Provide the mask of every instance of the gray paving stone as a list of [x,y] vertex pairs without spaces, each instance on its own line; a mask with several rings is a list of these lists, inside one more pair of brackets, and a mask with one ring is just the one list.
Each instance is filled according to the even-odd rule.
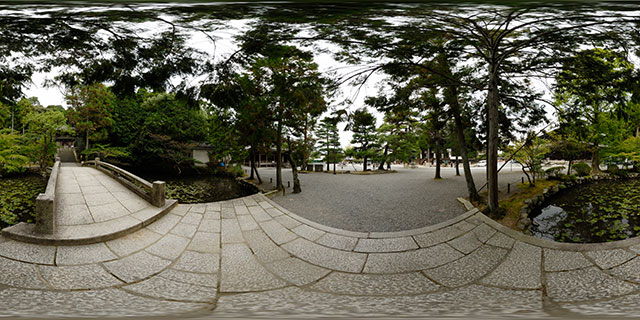
[[189,243],[189,239],[184,238],[176,235],[168,234],[144,250],[168,260],[174,260],[182,254],[186,247]]
[[135,316],[152,317],[181,314],[196,311],[210,306],[209,304],[176,302],[153,299],[131,294],[119,289],[84,290],[80,291],[54,291],[6,289],[0,291],[0,300],[5,301],[21,301],[11,308],[3,310],[3,315],[25,318],[41,318],[45,315],[50,318],[107,318],[118,317],[122,318]]
[[140,221],[148,221],[158,214],[159,211],[157,207],[152,206],[148,206],[130,215],[132,217]]
[[586,256],[591,258],[600,268],[604,269],[608,269],[616,266],[628,261],[636,256],[636,255],[628,251],[621,249],[612,249],[608,250],[594,251],[585,252]]
[[472,224],[464,221],[462,221],[454,225],[450,226],[428,233],[413,236],[420,247],[428,247],[443,243],[453,239],[467,232],[476,226]]
[[500,232],[496,232],[486,243],[490,245],[507,249],[511,249],[514,243],[515,243],[515,239],[512,238]]
[[593,266],[593,264],[584,257],[581,253],[577,252],[556,250],[552,249],[544,248],[544,267],[545,271],[564,271],[578,269],[586,267]]
[[274,219],[286,228],[288,229],[292,229],[302,224],[298,221],[286,215],[280,215],[274,218]]
[[221,208],[220,203],[216,202],[214,203],[209,203],[206,205],[205,214],[209,215],[210,214],[219,214],[221,210]]
[[104,193],[102,194],[94,194],[84,195],[85,201],[86,203],[89,207],[101,205],[112,203],[119,203],[118,200],[109,193]]
[[267,209],[274,208],[272,204],[267,201],[258,201],[258,205],[265,209]]
[[497,267],[490,275],[482,279],[481,282],[490,285],[511,288],[536,289],[541,288],[541,272],[540,268],[541,262],[541,249],[537,247],[518,241],[508,255],[504,262]]
[[247,215],[251,214],[250,213],[248,209],[245,205],[240,205],[242,206],[234,206],[236,216]]
[[95,222],[99,222],[106,221],[118,218],[122,216],[128,215],[131,213],[127,209],[118,202],[117,202],[107,204],[94,206],[89,206],[89,210]]
[[415,242],[411,237],[404,237],[400,238],[393,238],[371,239],[359,239],[355,248],[354,251],[361,252],[394,252],[405,251],[409,250],[418,249],[418,246]]
[[[56,225],[76,225],[93,223],[94,221],[92,217],[86,204],[82,203],[77,205],[70,205],[58,206],[56,209]],[[81,202],[84,202],[83,198]]]
[[233,207],[223,207],[221,210],[221,215],[222,219],[235,219],[235,211]]
[[358,238],[351,237],[330,233],[326,233],[317,240],[316,243],[333,248],[344,250],[351,251],[355,248],[356,244],[357,244]]
[[86,195],[91,194],[95,194],[108,193],[108,190],[103,186],[102,185],[98,186],[93,186],[81,185],[80,188],[83,194]]
[[465,254],[469,254],[482,245],[482,242],[479,241],[476,236],[473,232],[468,232],[459,237],[447,242],[447,243],[453,247],[457,250]]
[[231,243],[241,243],[245,241],[240,228],[238,221],[235,219],[222,219],[221,224],[222,244]]
[[252,230],[244,233],[245,238],[250,247],[254,254],[263,262],[267,263],[283,259],[290,257],[289,253],[285,251],[274,243],[269,237],[260,230]]
[[203,219],[200,224],[198,228],[198,231],[220,233],[221,229],[221,220],[217,219]]
[[308,240],[315,241],[319,239],[321,237],[327,233],[325,232],[309,226],[305,224],[302,224],[292,229],[293,232],[302,237]]
[[159,276],[168,279],[178,282],[182,282],[198,286],[205,287],[217,288],[218,284],[218,274],[205,274],[188,272],[176,270],[170,268],[162,272]]
[[170,211],[173,214],[184,217],[190,209],[191,209],[192,205],[184,204],[179,204]]
[[50,246],[39,245],[15,241],[7,241],[0,244],[0,256],[6,257],[11,259],[40,264],[53,264],[55,255],[56,247]]
[[183,223],[198,226],[203,218],[203,214],[196,213],[192,212],[189,212],[182,218],[181,223]]
[[38,267],[40,273],[45,280],[52,286],[57,289],[90,289],[112,287],[123,283],[104,270],[102,267],[96,264],[75,266],[44,266],[42,265]]
[[472,230],[473,233],[477,238],[480,242],[484,243],[492,237],[497,231],[493,228],[489,226],[486,224],[482,223]]
[[459,287],[473,282],[482,277],[492,270],[495,266],[499,264],[506,255],[508,251],[504,249],[492,247],[485,245],[474,251],[474,252],[448,264],[432,269],[423,270],[424,274],[438,283],[450,287]]
[[266,208],[265,211],[267,214],[273,218],[284,215],[284,211],[283,213],[280,209],[274,208]]
[[256,200],[250,197],[246,197],[242,198],[243,202],[244,202],[245,206],[249,207],[250,206],[257,206],[258,204]]
[[169,233],[187,238],[192,238],[196,232],[197,228],[197,226],[192,224],[188,224],[181,222],[180,221]]
[[[149,203],[146,201],[138,197],[134,198],[127,199],[121,200],[119,200],[122,205],[123,206],[130,212],[137,212],[145,208],[149,207]],[[174,212],[172,209],[172,213]]]
[[609,270],[609,273],[618,277],[625,280],[637,283],[640,283],[640,257],[637,257]]
[[204,253],[192,251],[187,250],[182,254],[178,260],[172,267],[177,270],[192,272],[203,273],[214,273],[218,272],[219,268],[219,262],[220,258],[218,254],[208,253]]
[[348,273],[334,272],[317,283],[312,285],[310,289],[323,292],[354,295],[383,296],[408,295],[413,295],[434,292],[442,288],[418,272],[399,274],[386,275],[364,274],[354,274]]
[[208,302],[212,302],[215,300],[217,293],[215,288],[203,287],[190,284],[183,282],[179,282],[159,276],[149,279],[138,283],[123,287],[124,290],[162,299],[168,300],[166,299],[182,301]]
[[220,287],[221,292],[242,292],[264,290],[269,290],[285,286],[286,283],[278,279],[264,268],[256,259],[247,246],[243,244],[229,244],[222,247],[222,267]]
[[291,317],[291,311],[294,307],[297,318],[305,317],[316,318],[320,315],[325,317],[344,318],[350,317],[359,318],[441,318],[484,319],[509,318],[517,316],[524,318],[540,318],[549,316],[543,310],[540,291],[524,290],[508,290],[478,286],[470,286],[448,291],[422,295],[404,296],[386,296],[382,297],[341,295],[303,290],[295,286],[266,292],[221,296],[217,303],[217,307],[212,313],[212,317],[231,317],[240,314],[246,317],[280,318]]
[[143,249],[160,239],[161,235],[152,231],[147,228],[144,228],[138,231],[120,238],[106,242],[106,245],[114,252],[121,257],[127,256],[132,253]]
[[147,228],[162,235],[166,234],[180,221],[181,217],[170,213],[171,214],[167,214],[156,221],[147,226]]
[[281,247],[293,255],[312,264],[327,268],[332,270],[336,270],[356,273],[361,271],[364,265],[366,258],[366,254],[361,253],[349,252],[328,248],[302,238],[295,239],[297,240],[289,242]]
[[546,277],[547,287],[547,295],[555,301],[564,302],[573,302],[598,299],[613,297],[629,293],[638,290],[639,286],[624,282],[602,272],[594,267],[570,271],[547,273]]
[[111,192],[111,193],[116,199],[122,203],[122,201],[131,199],[135,199],[139,197],[134,193],[130,191],[125,189],[125,190]]
[[103,264],[107,270],[120,279],[129,283],[150,277],[160,272],[167,267],[168,267],[171,261],[152,255],[144,251],[141,251],[134,254],[116,261],[108,262]]
[[78,193],[72,194],[62,194],[64,193],[59,194],[57,199],[56,199],[58,207],[59,206],[64,207],[76,205],[85,205],[86,207],[86,203],[82,194],[78,191]]
[[237,218],[241,231],[257,230],[260,228],[251,215],[238,215]]
[[206,210],[206,205],[202,204],[195,204],[193,205],[192,205],[189,211],[189,213],[193,213],[204,214]]
[[69,182],[67,183],[61,183],[57,186],[56,191],[56,193],[64,194],[68,194],[72,193],[77,194],[81,194],[81,190],[78,184],[73,182]]
[[275,220],[272,220],[260,223],[260,226],[264,231],[276,244],[281,245],[285,243],[293,240],[297,238],[297,235],[287,229]]
[[286,281],[298,286],[302,286],[318,280],[326,275],[331,271],[324,268],[318,267],[296,258],[287,258],[287,259],[275,261],[267,265],[267,268],[273,273]]
[[255,207],[248,207],[248,211],[249,210],[251,214],[257,222],[262,222],[267,221],[272,219],[271,216],[261,207],[257,206]]
[[392,253],[373,253],[369,254],[363,273],[395,273],[415,271],[436,267],[445,264],[462,257],[462,254],[446,244],[442,244],[435,246],[411,251]]
[[56,265],[74,265],[95,263],[117,259],[118,257],[103,243],[96,243],[96,244],[73,246],[59,246],[56,255]]
[[46,288],[45,283],[41,281],[38,275],[34,264],[15,261],[3,258],[0,258],[0,284],[22,288],[37,289]]
[[189,251],[190,250],[207,253],[220,253],[220,233],[196,232],[194,236],[188,246]]

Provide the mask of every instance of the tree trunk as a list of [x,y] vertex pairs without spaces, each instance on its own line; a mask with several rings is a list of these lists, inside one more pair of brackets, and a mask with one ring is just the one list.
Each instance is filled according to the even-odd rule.
[[388,144],[386,144],[385,147],[384,152],[383,159],[380,163],[378,170],[384,170],[384,164],[385,164],[388,152]]
[[460,176],[459,164],[459,160],[457,155],[456,157],[455,163],[456,175],[456,176]]
[[571,174],[572,164],[573,160],[571,159],[570,158],[568,165],[567,175],[570,175]]
[[303,145],[302,152],[302,157],[301,170],[307,170],[307,167],[309,155],[308,145],[309,141],[308,133],[309,129],[308,118],[309,117],[305,116],[304,127]]
[[277,124],[276,150],[276,190],[284,190],[282,182],[282,122],[280,119]]
[[292,168],[293,188],[293,192],[291,193],[300,193],[301,191],[301,187],[298,175],[297,166],[292,156],[291,145],[289,142],[289,151],[287,156]]
[[639,137],[640,135],[640,126],[636,126],[635,135],[635,137]]
[[521,164],[521,167],[524,174],[525,174],[530,185],[533,186],[534,184],[534,182],[533,184],[529,175],[526,171],[525,168],[525,166]]
[[85,137],[86,138],[85,141],[85,151],[89,149],[89,134],[87,130]]
[[597,174],[601,172],[599,167],[600,163],[599,152],[599,142],[596,140],[592,153],[592,168],[591,173],[593,174]]
[[436,149],[435,148],[436,155],[435,153],[436,166],[435,175],[434,179],[442,179],[441,176],[440,172],[441,170],[441,151],[440,142],[437,142],[435,147]]
[[363,159],[363,171],[366,171],[367,169],[367,159],[366,155]]
[[327,130],[326,143],[327,141],[326,148],[326,158],[327,170],[325,171],[329,172],[330,171],[330,167],[329,152],[330,154],[329,147],[330,143],[328,131]]
[[498,173],[497,168],[499,135],[498,137],[499,123],[499,115],[498,108],[499,102],[498,89],[499,77],[496,63],[491,62],[489,72],[489,84],[487,100],[488,135],[487,139],[488,149],[487,155],[488,197],[488,206],[491,213],[496,214],[499,208],[498,197]]
[[253,171],[255,164],[255,149],[252,147],[251,146],[250,153],[250,175],[249,179],[252,180],[254,179],[254,169]]

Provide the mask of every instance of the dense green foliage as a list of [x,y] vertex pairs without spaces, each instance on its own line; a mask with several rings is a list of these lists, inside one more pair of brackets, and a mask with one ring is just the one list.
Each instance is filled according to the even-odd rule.
[[47,180],[38,175],[23,175],[18,177],[0,178],[0,188],[3,192],[0,192],[0,227],[4,227],[15,224],[19,222],[33,222],[35,219],[35,200],[38,194],[45,191]]
[[573,165],[573,171],[575,171],[578,176],[586,176],[590,173],[591,169],[591,168],[588,164],[584,163],[580,162],[582,163],[577,163]]
[[564,214],[555,214],[539,221],[544,227],[544,231],[557,241],[566,242],[603,242],[626,239],[640,234],[640,195],[637,191],[640,186],[640,180],[623,180],[599,182],[576,187],[549,201],[552,206],[551,210],[561,210]]

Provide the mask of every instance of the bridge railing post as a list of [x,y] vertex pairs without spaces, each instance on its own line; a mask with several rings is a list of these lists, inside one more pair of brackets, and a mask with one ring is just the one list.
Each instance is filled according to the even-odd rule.
[[35,232],[43,234],[51,234],[55,233],[56,229],[55,216],[55,207],[54,198],[50,195],[42,193],[37,196],[36,201],[36,217]]
[[157,207],[163,207],[165,204],[165,189],[166,185],[164,181],[155,181],[152,183],[151,198],[151,204]]
[[97,157],[95,159],[95,166],[96,168],[99,167],[100,159],[101,158]]

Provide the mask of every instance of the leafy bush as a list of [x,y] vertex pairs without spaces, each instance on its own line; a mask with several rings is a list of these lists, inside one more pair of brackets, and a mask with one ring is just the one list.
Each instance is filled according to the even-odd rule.
[[565,169],[563,166],[555,166],[545,170],[546,175],[551,178],[558,178],[561,171]]
[[572,166],[572,170],[579,176],[586,176],[590,174],[591,168],[588,164],[584,163],[577,163]]

